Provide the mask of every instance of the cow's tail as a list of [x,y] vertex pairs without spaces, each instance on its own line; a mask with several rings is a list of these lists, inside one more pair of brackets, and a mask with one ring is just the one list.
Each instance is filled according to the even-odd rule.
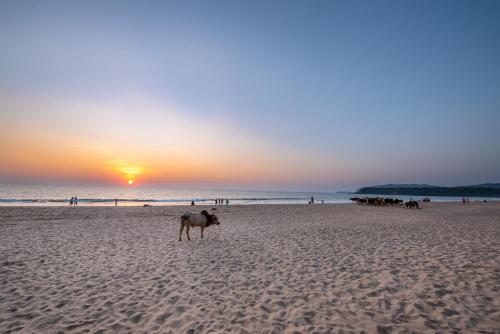
[[185,214],[181,216],[181,223],[185,223],[183,222],[188,219],[189,216],[186,214]]

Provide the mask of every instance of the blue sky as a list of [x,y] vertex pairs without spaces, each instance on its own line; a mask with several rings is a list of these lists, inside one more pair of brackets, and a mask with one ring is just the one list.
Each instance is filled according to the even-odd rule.
[[[81,140],[100,138],[115,130],[113,123],[99,124],[99,114],[125,114],[122,127],[132,132],[139,121],[143,132],[154,126],[156,114],[150,106],[170,106],[185,124],[201,121],[215,123],[214,131],[222,132],[205,149],[218,150],[218,141],[241,143],[220,151],[220,155],[236,154],[235,149],[270,160],[267,178],[253,180],[266,185],[273,174],[294,165],[297,169],[274,186],[315,190],[351,189],[366,184],[416,182],[449,185],[500,181],[500,5],[498,1],[120,1],[3,1],[0,5],[0,115],[12,128],[34,119],[48,124],[42,131],[56,132],[70,126]],[[71,123],[71,117],[93,119],[79,128],[59,120],[56,109],[63,109]],[[13,173],[7,169],[0,171],[0,180],[9,181]],[[225,184],[225,180],[207,175],[204,181]],[[248,184],[236,176],[229,184]],[[160,145],[164,137],[150,137],[152,142]],[[250,168],[255,159],[235,168]],[[263,140],[260,144],[248,143],[253,137]],[[11,157],[9,164],[16,167],[20,162]],[[125,159],[144,161],[132,154]],[[196,140],[205,141],[204,137],[196,133]],[[279,159],[281,154],[294,157]]]

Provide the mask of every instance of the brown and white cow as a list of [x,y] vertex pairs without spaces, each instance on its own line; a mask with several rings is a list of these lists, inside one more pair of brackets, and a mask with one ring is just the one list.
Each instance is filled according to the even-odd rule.
[[197,227],[197,226],[201,227],[201,238],[203,238],[204,229],[212,225],[219,225],[220,223],[217,217],[213,214],[209,214],[205,209],[199,213],[194,213],[188,212],[181,216],[181,224],[179,236],[179,241],[181,241],[181,237],[184,227],[186,227],[186,233],[188,240],[190,240],[189,231],[191,227]]

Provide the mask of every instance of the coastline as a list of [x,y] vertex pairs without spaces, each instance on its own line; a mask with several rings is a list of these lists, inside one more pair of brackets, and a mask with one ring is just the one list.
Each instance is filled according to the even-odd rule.
[[[87,201],[79,202],[78,207],[88,207],[95,208],[104,207],[141,207],[145,206],[154,207],[193,207],[189,204],[192,200],[188,200],[183,200],[165,201],[161,200],[155,201],[139,200],[129,201],[119,200],[117,206],[115,206],[115,200],[89,202]],[[260,200],[245,202],[242,203],[239,199],[230,200],[230,205],[217,205],[210,201],[206,200],[195,203],[194,207],[203,207],[208,208],[234,206],[258,206],[262,205],[266,206],[273,205],[309,205],[306,199],[279,202],[272,200]],[[56,202],[38,201],[30,202],[22,201],[0,202],[0,208],[5,207],[38,207],[42,208],[69,207],[69,202],[63,202],[63,199]],[[372,198],[376,197],[389,198],[398,198],[407,201],[413,198],[421,203],[423,196],[398,196],[368,195],[362,194],[362,198]],[[348,199],[343,199],[330,202],[316,202],[312,205],[341,205],[352,204],[352,201]],[[431,203],[461,203],[463,198],[456,198],[436,199],[431,197]],[[500,202],[500,198],[469,198],[471,203]],[[351,195],[351,197],[356,197],[360,195]]]
[[[215,199],[229,200],[231,205],[240,204],[248,205],[261,204],[307,204],[313,197],[316,204],[345,203],[351,203],[350,197],[379,197],[392,198],[407,201],[411,199],[419,200],[428,197],[433,202],[462,200],[462,197],[451,196],[447,197],[439,196],[391,195],[370,194],[313,192],[239,190],[221,189],[217,190],[205,189],[186,189],[162,187],[121,187],[99,186],[39,186],[27,185],[23,186],[5,185],[0,185],[0,206],[69,206],[70,198],[77,196],[79,205],[84,206],[114,206],[116,198],[119,205],[136,206],[142,206],[146,204],[154,206],[163,206],[168,205],[177,206],[188,205],[193,201],[198,205],[205,205],[210,206],[215,205]],[[471,198],[472,201],[492,200],[500,200],[500,198],[477,197]]]

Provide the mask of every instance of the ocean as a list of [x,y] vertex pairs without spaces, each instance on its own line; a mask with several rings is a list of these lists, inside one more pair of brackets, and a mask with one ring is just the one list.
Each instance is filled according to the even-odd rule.
[[[214,190],[207,190],[185,189],[166,187],[132,187],[110,186],[80,186],[58,185],[20,185],[0,184],[0,206],[60,206],[69,205],[70,197],[77,196],[79,205],[90,206],[113,206],[117,197],[119,206],[141,206],[145,204],[156,205],[189,205],[193,200],[196,204],[205,205],[215,205],[215,198],[229,199],[230,204],[307,204],[311,197],[314,197],[315,203],[350,203],[349,197],[374,197],[378,195],[362,195],[349,193],[301,192],[279,191],[231,190],[226,189]],[[458,197],[450,197],[428,196],[433,201],[456,201],[462,199]],[[414,199],[419,200],[423,196],[379,196],[384,197],[398,198],[404,200]],[[471,200],[494,200],[490,198],[474,198]]]

